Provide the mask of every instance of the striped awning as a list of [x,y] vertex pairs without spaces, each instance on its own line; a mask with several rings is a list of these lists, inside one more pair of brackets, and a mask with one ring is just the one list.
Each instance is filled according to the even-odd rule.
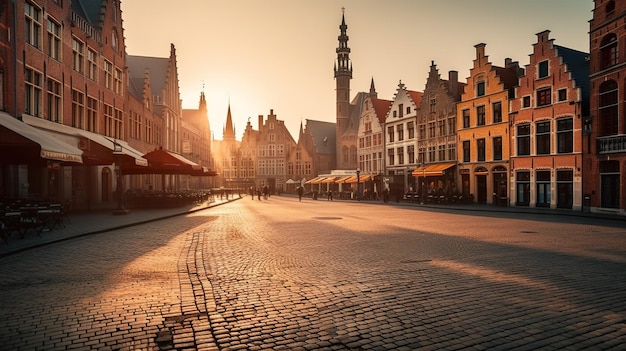
[[432,164],[419,167],[412,172],[412,176],[416,177],[439,176],[443,176],[445,171],[450,168],[456,165],[456,163],[442,163],[438,164]]

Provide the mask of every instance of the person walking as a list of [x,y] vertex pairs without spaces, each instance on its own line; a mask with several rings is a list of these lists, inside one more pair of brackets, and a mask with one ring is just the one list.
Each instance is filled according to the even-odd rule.
[[299,198],[300,203],[302,198],[303,192],[304,191],[302,186],[298,186],[297,191]]
[[259,201],[261,201],[261,189],[259,188],[257,188],[257,196]]
[[328,199],[326,200],[331,201],[333,200],[333,194],[332,190],[329,190],[328,193]]

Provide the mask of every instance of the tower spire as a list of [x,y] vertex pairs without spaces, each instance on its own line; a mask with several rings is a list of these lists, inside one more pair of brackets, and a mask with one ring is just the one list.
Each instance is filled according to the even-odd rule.
[[226,126],[225,125],[223,140],[234,140],[235,138],[235,134],[232,119],[230,104],[229,100],[227,115]]
[[351,50],[348,45],[347,25],[345,19],[345,8],[342,8],[342,14],[341,25],[339,26],[340,34],[338,37],[338,46],[336,49],[337,56],[334,67],[334,77],[336,81],[336,167],[341,170],[349,166],[349,160],[343,159],[341,151],[346,147],[350,148],[350,145],[344,145],[342,136],[350,130],[350,116],[351,112],[350,97],[350,82],[352,78],[352,65],[349,55]]

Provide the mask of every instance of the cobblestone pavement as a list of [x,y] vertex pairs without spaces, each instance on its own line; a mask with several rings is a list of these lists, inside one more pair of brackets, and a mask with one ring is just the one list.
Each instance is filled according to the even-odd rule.
[[187,215],[42,247],[0,259],[0,350],[96,349],[103,350],[475,350],[621,350],[626,346],[626,234],[622,223],[575,217],[568,218],[479,214],[447,213],[345,202],[299,201],[293,198],[272,197],[267,201],[239,201]]

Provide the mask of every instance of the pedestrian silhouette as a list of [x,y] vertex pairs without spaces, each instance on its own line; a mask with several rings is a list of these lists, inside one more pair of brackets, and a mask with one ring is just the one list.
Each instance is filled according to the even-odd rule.
[[297,191],[299,197],[299,201],[301,201],[303,193],[303,191],[304,191],[302,186],[298,186]]

